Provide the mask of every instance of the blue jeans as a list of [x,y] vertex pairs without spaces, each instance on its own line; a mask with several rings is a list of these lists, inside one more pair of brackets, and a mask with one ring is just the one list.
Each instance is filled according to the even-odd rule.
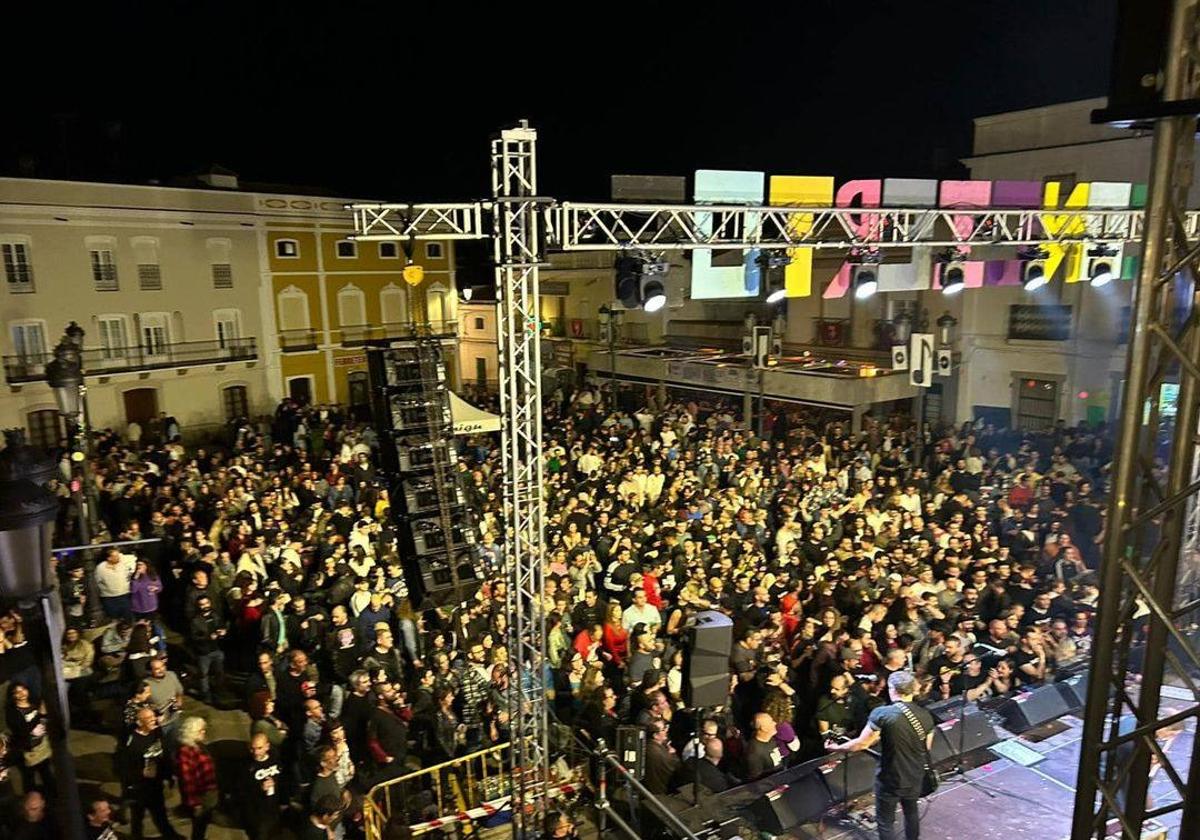
[[219,681],[224,674],[224,653],[219,649],[208,653],[196,655],[196,668],[199,679],[199,687],[202,698],[207,702],[211,700],[210,671]]
[[108,597],[101,597],[101,604],[104,614],[111,619],[121,619],[132,620],[131,596],[128,594]]
[[919,840],[920,828],[919,798],[900,797],[883,789],[877,781],[875,788],[876,806],[876,818],[879,840],[893,840],[896,836],[894,827],[897,805],[901,806],[903,810],[906,840]]

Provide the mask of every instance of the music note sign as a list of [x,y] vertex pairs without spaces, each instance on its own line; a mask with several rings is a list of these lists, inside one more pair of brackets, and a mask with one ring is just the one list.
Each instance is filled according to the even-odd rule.
[[909,357],[909,380],[911,385],[927,388],[931,386],[935,362],[934,335],[915,333],[911,335]]

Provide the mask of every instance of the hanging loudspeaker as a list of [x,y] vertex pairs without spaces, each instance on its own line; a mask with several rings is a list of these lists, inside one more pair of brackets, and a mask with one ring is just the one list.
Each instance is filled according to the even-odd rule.
[[904,371],[908,369],[908,354],[906,345],[893,345],[891,349],[892,357],[892,369],[895,371]]
[[950,376],[952,372],[952,351],[947,349],[937,350],[936,366],[935,373],[940,376]]

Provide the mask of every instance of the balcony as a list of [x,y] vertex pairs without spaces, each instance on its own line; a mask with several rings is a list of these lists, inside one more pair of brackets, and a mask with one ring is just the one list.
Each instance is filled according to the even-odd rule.
[[438,320],[423,322],[394,322],[375,325],[357,325],[345,326],[336,332],[338,342],[344,347],[352,347],[387,344],[393,341],[412,340],[419,338],[453,338],[457,336],[458,325],[456,320]]
[[[83,369],[88,376],[96,376],[122,373],[258,360],[256,338],[248,337],[221,341],[213,340],[209,341],[166,343],[150,347],[141,346],[85,349],[82,354]],[[45,378],[45,365],[54,358],[51,353],[3,356],[5,379],[11,385],[38,381]]]
[[316,349],[318,345],[318,332],[313,329],[301,329],[281,330],[279,334],[280,351],[285,352],[293,352],[308,351]]

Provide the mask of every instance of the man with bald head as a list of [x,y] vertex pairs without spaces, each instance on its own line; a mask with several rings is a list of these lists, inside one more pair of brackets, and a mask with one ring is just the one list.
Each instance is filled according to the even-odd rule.
[[782,753],[775,741],[776,723],[770,715],[761,711],[753,718],[754,738],[747,743],[745,759],[747,780],[752,780],[768,774],[781,768],[783,763]]
[[682,782],[681,787],[697,782],[711,792],[718,793],[741,784],[740,780],[719,768],[724,752],[724,744],[719,738],[705,736],[702,743],[703,757],[693,756],[685,761],[680,777]]
[[265,734],[256,732],[250,739],[248,761],[243,772],[240,788],[243,810],[243,823],[251,840],[266,840],[279,832],[281,809],[288,801],[282,790],[285,780],[280,763]]
[[124,796],[130,802],[131,832],[134,840],[142,840],[145,815],[148,811],[161,836],[165,838],[180,838],[172,827],[165,808],[164,783],[170,775],[162,732],[155,709],[144,706],[137,711],[134,728],[126,738],[120,753],[120,765]]

